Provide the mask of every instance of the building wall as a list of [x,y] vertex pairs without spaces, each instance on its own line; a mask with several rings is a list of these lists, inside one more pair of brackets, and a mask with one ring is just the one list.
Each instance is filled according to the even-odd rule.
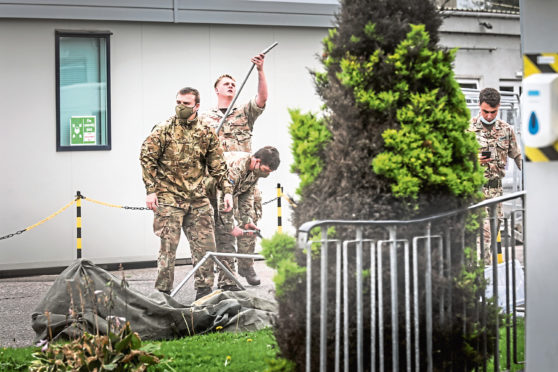
[[[277,145],[283,159],[279,170],[260,182],[264,202],[276,197],[276,184],[281,183],[286,193],[293,195],[299,181],[289,170],[291,162],[288,108],[317,111],[321,105],[308,70],[320,67],[316,57],[336,7],[333,0],[280,2],[281,7],[269,1],[237,1],[237,11],[232,15],[220,9],[229,3],[209,0],[199,9],[195,10],[196,1],[92,1],[86,6],[71,0],[26,0],[14,5],[0,0],[0,100],[2,109],[0,147],[2,180],[0,192],[4,200],[3,212],[0,216],[0,235],[19,231],[51,214],[72,200],[77,190],[87,197],[116,205],[144,206],[145,195],[138,158],[140,145],[156,122],[164,120],[173,114],[175,92],[187,84],[201,91],[202,111],[217,103],[212,87],[216,77],[223,73],[231,73],[241,82],[250,68],[249,58],[276,41],[280,44],[267,55],[265,67],[269,88],[269,102],[254,131],[253,149],[267,145]],[[56,152],[55,61],[54,33],[56,29],[111,31],[111,65],[112,151]],[[520,68],[518,27],[519,17],[493,15],[487,21],[495,26],[490,30],[479,28],[478,14],[453,12],[446,19],[441,31],[441,44],[448,47],[466,46],[457,53],[455,68],[457,78],[478,77],[482,87],[496,85],[501,78],[513,78]],[[111,208],[83,201],[83,256],[97,263],[154,260],[158,250],[158,239],[152,234],[152,212]],[[24,268],[63,266],[75,259],[75,206],[41,225],[18,236],[0,241],[0,271]],[[263,235],[269,237],[275,232],[277,222],[275,202],[264,206]],[[257,79],[253,72],[238,101],[246,101],[256,93]],[[287,232],[295,233],[290,221],[290,208],[283,202],[283,222]],[[190,23],[185,15],[190,11],[198,11],[204,23]],[[178,257],[190,257],[184,235],[178,253]],[[243,26],[236,16],[251,24]],[[314,27],[301,27],[307,23]]]
[[[269,87],[268,107],[256,123],[253,141],[254,150],[266,145],[277,145],[282,157],[282,163],[278,171],[260,182],[264,202],[276,197],[276,184],[281,183],[287,193],[294,194],[299,179],[288,171],[291,158],[288,130],[289,116],[286,108],[318,109],[319,105],[308,69],[319,67],[315,55],[326,32],[324,28],[305,28],[184,24],[0,19],[0,100],[2,104],[1,171],[4,176],[0,189],[4,202],[0,223],[2,235],[20,230],[37,222],[71,201],[78,190],[86,197],[118,205],[145,206],[145,194],[138,157],[141,144],[155,123],[165,120],[174,113],[174,98],[177,90],[187,85],[200,89],[203,111],[216,103],[212,82],[222,73],[232,73],[239,81],[245,77],[251,65],[249,58],[276,41],[280,44],[267,55],[265,66]],[[56,152],[56,138],[54,33],[56,29],[73,30],[111,30],[112,151]],[[156,259],[159,241],[152,232],[152,212],[117,209],[83,201],[83,256],[99,263]],[[10,239],[0,240],[0,270],[64,265],[75,258],[75,206],[37,227]],[[277,224],[275,203],[264,206],[263,236],[272,236]],[[258,77],[253,73],[239,98],[241,103],[255,96]],[[294,232],[289,223],[289,208],[283,207],[283,213],[287,231]],[[183,236],[178,256],[190,257]]]
[[515,87],[515,93],[519,93],[522,70],[522,63],[520,47],[520,37],[519,16],[510,14],[488,13],[464,11],[447,11],[443,13],[447,17],[441,28],[440,43],[449,48],[458,48],[454,69],[456,77],[460,83],[478,83],[477,89],[492,87],[499,89],[503,87]]
[[[558,291],[556,285],[558,281],[558,271],[555,266],[558,261],[558,251],[555,246],[558,239],[558,231],[553,223],[558,217],[558,212],[554,206],[558,205],[558,197],[556,193],[558,186],[558,161],[548,162],[525,162],[525,171],[527,198],[526,219],[526,278],[527,291],[526,334],[526,372],[555,371],[558,365],[558,340],[556,336],[558,322],[554,311],[557,307]],[[553,1],[531,0],[521,2],[521,14],[522,48],[524,54],[558,53],[558,41],[555,36],[558,32],[558,25],[555,20],[555,16],[558,12],[558,3]]]

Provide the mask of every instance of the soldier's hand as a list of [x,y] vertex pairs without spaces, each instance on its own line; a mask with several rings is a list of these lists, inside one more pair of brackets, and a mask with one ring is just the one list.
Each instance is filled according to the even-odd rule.
[[257,70],[261,71],[263,68],[264,61],[265,55],[263,54],[259,54],[251,58],[251,62],[256,66]]
[[154,211],[158,208],[159,204],[158,203],[158,199],[156,193],[151,193],[146,196],[146,207]]
[[491,161],[492,159],[491,157],[487,157],[482,155],[483,154],[479,154],[479,160],[480,164],[485,164]]
[[224,207],[223,212],[230,212],[233,208],[233,199],[232,194],[225,194],[224,197]]
[[242,236],[244,232],[240,227],[236,226],[235,226],[231,232],[229,233],[235,237],[237,237]]
[[250,223],[245,224],[244,228],[247,230],[259,230],[259,229],[254,223],[250,222]]

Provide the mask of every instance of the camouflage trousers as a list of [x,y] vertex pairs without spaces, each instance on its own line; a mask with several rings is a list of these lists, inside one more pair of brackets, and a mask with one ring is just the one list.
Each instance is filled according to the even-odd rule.
[[[483,241],[484,255],[482,258],[486,266],[492,263],[492,253],[491,240],[492,236],[491,231],[491,225],[492,217],[490,212],[490,208],[486,208],[486,216],[483,221]],[[497,187],[493,188],[483,187],[483,192],[485,199],[489,199],[501,196],[503,193],[502,187]],[[496,234],[499,232],[503,217],[502,206],[500,202],[496,206],[497,219],[496,224]],[[478,245],[478,251],[479,257],[481,253],[480,246],[480,242]]]
[[[169,291],[173,288],[176,253],[182,229],[188,239],[192,256],[193,267],[202,259],[207,252],[216,250],[213,221],[213,210],[208,199],[201,203],[197,203],[195,207],[190,205],[187,209],[167,206],[159,206],[155,214],[153,227],[155,235],[159,236],[161,242],[157,264],[158,271],[155,288],[162,291]],[[213,265],[209,259],[195,274],[195,288],[212,287],[214,282]]]
[[[235,197],[235,207],[232,212],[222,213],[222,199],[217,208],[217,201],[213,199],[212,203],[219,211],[215,219],[215,236],[218,252],[229,253],[254,254],[256,242],[256,236],[243,236],[236,238],[230,233],[234,227],[235,220],[240,221],[237,199]],[[252,218],[255,224],[259,215],[261,217],[261,195],[257,189],[256,192],[259,197],[258,202],[254,201],[254,205],[252,209]],[[246,257],[241,259],[237,259],[239,271],[247,269],[254,265],[254,260]],[[218,279],[218,286],[230,285],[235,283],[230,279],[224,273],[220,272]],[[219,259],[228,267],[231,272],[235,273],[235,259],[223,257]],[[255,208],[256,204],[260,206],[260,215]]]

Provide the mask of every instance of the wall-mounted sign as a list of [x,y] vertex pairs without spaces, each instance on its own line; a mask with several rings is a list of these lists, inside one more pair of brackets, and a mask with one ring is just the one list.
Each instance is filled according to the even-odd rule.
[[558,110],[555,105],[556,97],[558,97],[558,53],[541,53],[539,54],[527,54],[523,55],[524,69],[522,104],[522,123],[524,138],[524,147],[526,160],[532,162],[539,162],[558,161]]
[[70,145],[96,145],[96,116],[72,116],[70,119]]

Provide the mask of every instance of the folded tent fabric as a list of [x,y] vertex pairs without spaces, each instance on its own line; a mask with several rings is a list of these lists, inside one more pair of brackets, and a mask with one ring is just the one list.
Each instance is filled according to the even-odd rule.
[[246,292],[220,293],[211,297],[199,306],[181,304],[169,296],[157,292],[147,296],[128,287],[123,287],[120,279],[85,259],[78,259],[60,274],[32,313],[32,327],[36,334],[35,342],[45,339],[75,338],[84,332],[106,334],[108,325],[107,319],[123,318],[130,322],[132,330],[138,333],[143,340],[169,339],[210,332],[220,326],[226,331],[252,331],[273,325],[277,312],[277,306],[275,302],[253,296]]

